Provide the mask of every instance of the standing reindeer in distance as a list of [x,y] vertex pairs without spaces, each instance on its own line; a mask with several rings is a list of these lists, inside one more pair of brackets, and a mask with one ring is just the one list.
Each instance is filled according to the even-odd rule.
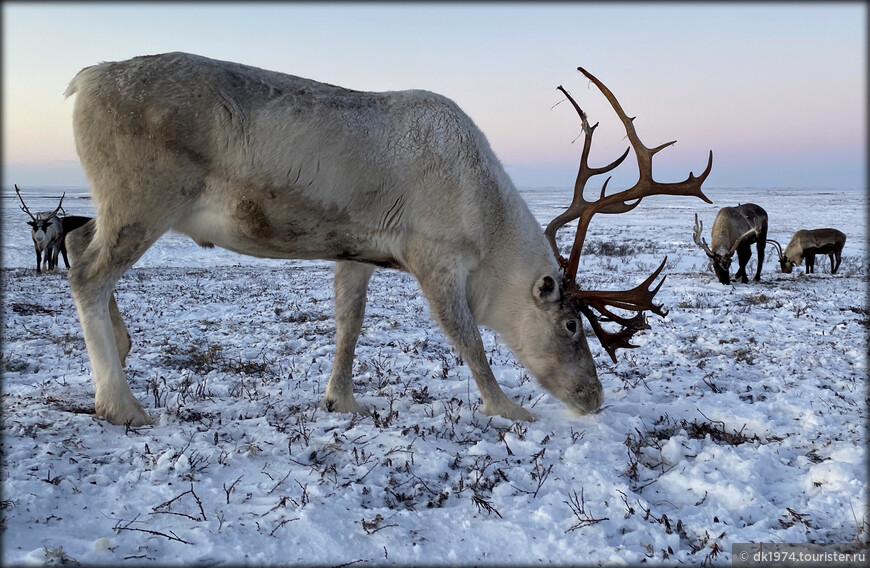
[[734,253],[737,252],[739,268],[734,277],[744,283],[748,282],[746,266],[752,254],[751,245],[756,242],[757,256],[757,267],[754,281],[759,281],[764,258],[764,251],[768,229],[768,217],[766,211],[758,205],[749,203],[731,207],[724,207],[718,212],[711,230],[711,246],[701,235],[704,226],[696,213],[693,234],[694,243],[703,250],[712,262],[713,269],[720,282],[727,285],[731,282],[730,267]]
[[[25,203],[16,184],[14,184],[15,190],[21,204],[20,208],[32,219],[26,223],[31,227],[31,235],[36,255],[36,272],[42,274],[42,268],[46,268],[50,272],[57,271],[58,256],[63,238],[63,229],[61,220],[57,215],[62,208],[65,192],[54,211],[39,212],[34,216]],[[66,261],[66,254],[63,255]],[[67,261],[67,268],[70,266]]]
[[[85,216],[66,215],[58,218],[57,213],[62,210],[63,195],[57,208],[52,212],[40,212],[34,217],[29,210],[20,194],[20,190],[15,183],[15,189],[21,203],[21,209],[29,215],[32,220],[28,222],[32,229],[31,234],[35,247],[37,260],[37,273],[41,273],[41,264],[51,272],[57,272],[58,254],[62,255],[66,269],[70,268],[66,244],[67,237],[70,232],[79,228],[92,219]],[[40,258],[45,254],[45,259]]]
[[[76,94],[73,122],[77,149],[88,178],[97,212],[96,219],[71,235],[70,252],[74,255],[70,281],[94,375],[96,413],[115,424],[143,425],[152,421],[130,390],[122,366],[131,344],[112,292],[117,280],[168,229],[191,236],[197,243],[261,257],[335,260],[336,355],[322,404],[329,411],[366,413],[353,396],[352,370],[355,345],[361,329],[369,280],[376,266],[405,270],[415,277],[429,303],[431,313],[467,363],[479,389],[485,414],[532,421],[536,417],[504,395],[488,363],[478,326],[494,328],[540,384],[576,413],[596,412],[603,400],[603,391],[579,317],[586,315],[610,355],[644,325],[642,316],[613,319],[625,327],[618,333],[603,332],[592,308],[609,317],[608,307],[662,313],[646,287],[662,268],[635,290],[624,292],[580,291],[574,279],[582,241],[592,214],[628,212],[643,196],[661,194],[705,197],[699,190],[712,165],[712,152],[704,174],[671,185],[652,181],[651,156],[672,142],[649,151],[638,140],[632,124],[609,91],[586,71],[579,69],[602,90],[623,122],[640,164],[640,181],[628,190],[590,202],[577,194],[569,212],[581,219],[568,267],[562,275],[551,241],[543,232],[478,128],[450,99],[427,91],[360,92],[289,75],[183,53],[172,53],[86,67],[71,82],[65,96]],[[625,156],[601,170],[585,166],[592,131],[578,107],[587,137],[576,188],[582,195],[582,179],[614,168]]]
[[801,264],[806,257],[806,274],[814,273],[815,255],[820,254],[827,254],[831,264],[831,274],[836,274],[841,262],[841,253],[846,241],[846,235],[840,231],[832,228],[823,228],[810,230],[797,230],[783,253],[780,243],[772,239],[767,239],[768,243],[774,244],[778,254],[780,266],[783,273],[792,273],[794,267]]

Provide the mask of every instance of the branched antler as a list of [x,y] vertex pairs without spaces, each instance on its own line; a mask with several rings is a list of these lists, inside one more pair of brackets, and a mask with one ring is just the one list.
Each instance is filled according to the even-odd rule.
[[[21,202],[21,209],[30,216],[33,221],[37,221],[37,217],[32,214],[20,195],[20,190],[16,184],[14,184],[15,189],[18,197]],[[57,214],[61,210],[62,206],[63,199],[65,198],[65,192],[64,192],[56,209],[49,215],[45,216],[43,220],[49,219]]]
[[[652,174],[652,159],[655,154],[677,141],[671,141],[652,148],[646,147],[638,137],[632,118],[628,117],[611,91],[594,76],[579,66],[579,71],[595,84],[609,102],[624,125],[631,147],[612,163],[603,167],[593,168],[588,165],[588,157],[596,124],[590,127],[586,115],[572,97],[562,86],[558,86],[572,104],[580,117],[584,134],[584,143],[572,203],[564,213],[556,217],[546,228],[545,233],[564,271],[567,292],[580,299],[580,310],[587,318],[603,346],[614,361],[616,349],[637,347],[629,342],[637,331],[649,328],[642,311],[648,310],[662,316],[668,313],[652,301],[662,284],[664,277],[654,289],[649,288],[664,266],[666,260],[642,283],[633,289],[624,291],[585,291],[576,286],[576,276],[583,245],[591,218],[597,213],[616,214],[631,211],[646,197],[652,195],[678,195],[698,197],[711,204],[700,188],[712,169],[712,150],[705,170],[697,178],[692,172],[684,181],[666,183],[655,181]],[[621,164],[628,155],[629,149],[633,149],[636,155],[639,173],[638,181],[630,188],[608,195],[606,190],[610,177],[603,183],[598,200],[588,201],[583,194],[586,184],[593,176],[609,172]],[[579,219],[574,241],[568,260],[558,254],[555,235],[561,226],[574,219]],[[606,332],[601,325],[601,321],[614,321],[623,327],[616,333]],[[619,316],[610,311],[609,307],[638,312],[635,316],[628,318]]]
[[779,260],[781,262],[785,259],[782,247],[778,241],[768,238],[766,240],[766,244],[773,244],[777,251]]
[[715,255],[702,235],[703,227],[703,222],[699,220],[697,212],[695,215],[695,223],[693,229],[693,240],[697,246],[704,250],[708,257],[713,258],[715,257]]
[[31,213],[28,207],[27,207],[20,194],[20,190],[16,183],[14,186],[18,197],[21,203],[21,210],[28,214],[33,221],[36,221],[36,217]]
[[[659,267],[639,285],[629,290],[621,291],[601,291],[577,290],[573,292],[581,299],[581,311],[587,318],[602,344],[615,364],[616,360],[615,351],[619,348],[636,348],[637,346],[630,343],[632,336],[638,331],[650,328],[642,312],[646,310],[663,317],[668,313],[661,304],[654,304],[653,298],[663,284],[666,276],[652,289],[649,288],[663,269],[667,260],[666,256]],[[600,321],[614,321],[623,327],[616,333],[608,332],[600,325]],[[609,307],[639,312],[630,318],[622,317],[610,311]],[[598,316],[592,310],[598,311]]]

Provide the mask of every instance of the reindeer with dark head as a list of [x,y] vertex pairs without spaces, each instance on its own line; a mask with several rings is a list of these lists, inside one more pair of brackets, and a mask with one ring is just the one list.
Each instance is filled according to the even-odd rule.
[[[658,289],[647,289],[662,267],[637,289],[624,292],[581,291],[574,280],[583,239],[593,214],[627,212],[647,195],[662,194],[703,196],[699,187],[711,169],[712,155],[704,175],[671,185],[652,181],[651,156],[669,143],[650,151],[640,143],[631,123],[607,88],[587,73],[619,113],[638,156],[641,178],[633,188],[589,203],[582,199],[583,179],[617,166],[592,171],[585,164],[592,133],[579,106],[587,138],[573,206],[544,234],[477,126],[451,100],[427,91],[361,92],[257,68],[178,52],[96,65],[79,71],[66,93],[77,95],[73,117],[75,140],[97,210],[95,219],[71,235],[70,252],[75,257],[69,276],[94,374],[96,413],[116,424],[142,425],[152,421],[131,391],[122,369],[131,341],[112,294],[116,281],[165,231],[174,230],[192,237],[197,242],[260,257],[335,260],[336,355],[322,404],[329,411],[367,412],[354,398],[352,377],[354,350],[362,326],[368,282],[376,266],[405,270],[416,278],[430,305],[430,311],[469,367],[481,394],[483,413],[518,420],[533,420],[535,416],[505,396],[487,360],[478,325],[493,328],[545,388],[578,414],[597,411],[604,392],[579,318],[587,316],[611,356],[645,325],[642,315],[625,319],[610,313],[608,307],[665,313],[651,300]],[[561,222],[580,217],[574,249],[561,275],[552,237]],[[592,309],[624,325],[622,332],[605,333]]]
[[715,219],[711,232],[711,247],[701,235],[703,226],[696,213],[693,234],[693,240],[707,255],[711,261],[715,274],[722,284],[731,284],[730,267],[734,253],[737,252],[739,268],[734,277],[744,283],[748,282],[746,266],[752,254],[751,245],[756,242],[757,254],[757,267],[754,281],[759,281],[764,258],[764,252],[768,227],[768,217],[766,211],[758,205],[749,203],[731,207],[725,207],[720,210]]
[[[37,273],[42,273],[42,266],[51,272],[56,271],[58,258],[63,240],[63,228],[61,220],[57,215],[62,208],[62,204],[65,194],[61,198],[59,204],[53,211],[39,212],[34,216],[24,202],[16,183],[15,190],[21,204],[20,208],[32,219],[26,223],[31,226],[31,234],[35,249],[36,257],[36,267]],[[66,261],[66,253],[64,249],[64,257]],[[44,253],[46,259],[42,259]]]
[[[16,183],[15,188],[22,205],[21,209],[31,217],[32,221],[28,222],[32,229],[32,237],[36,251],[37,261],[37,272],[41,273],[40,265],[44,264],[49,271],[57,271],[58,253],[62,256],[66,269],[70,268],[66,244],[66,240],[69,233],[81,227],[92,219],[86,216],[66,215],[58,217],[57,213],[62,210],[63,195],[57,208],[52,212],[42,212],[33,217],[20,195],[20,191]],[[46,260],[41,259],[43,252]]]
[[778,254],[780,266],[783,273],[791,273],[794,267],[801,264],[806,257],[806,274],[814,273],[815,255],[820,254],[827,254],[831,264],[831,274],[835,274],[840,265],[842,251],[846,241],[846,235],[840,231],[832,228],[824,228],[809,230],[797,230],[784,251],[779,243],[772,239],[767,239],[767,242],[775,245]]

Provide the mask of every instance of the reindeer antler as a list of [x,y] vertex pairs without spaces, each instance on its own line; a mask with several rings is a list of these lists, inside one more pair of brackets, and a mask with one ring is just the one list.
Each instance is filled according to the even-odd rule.
[[695,215],[695,223],[693,229],[693,242],[706,253],[708,257],[712,258],[715,256],[708,244],[702,235],[703,227],[703,222],[699,220],[697,212]]
[[[17,184],[14,184],[15,189],[21,203],[22,204],[21,209],[29,215],[33,221],[37,221],[37,219],[30,211],[27,207],[22,198]],[[62,203],[65,197],[65,192],[64,192],[56,209],[44,218],[49,219],[57,214],[62,208]]]
[[[634,348],[629,339],[638,331],[649,327],[643,315],[645,309],[662,316],[666,314],[661,305],[654,304],[653,299],[665,279],[652,289],[648,288],[664,267],[666,260],[643,282],[633,289],[624,291],[585,291],[576,286],[576,276],[583,244],[591,218],[597,213],[615,214],[632,211],[644,197],[652,195],[679,195],[699,197],[708,203],[713,203],[700,190],[712,167],[712,150],[705,170],[696,178],[692,172],[683,182],[662,183],[654,180],[652,173],[652,159],[655,154],[677,141],[671,141],[651,149],[646,147],[638,137],[632,118],[628,117],[611,91],[594,76],[579,66],[579,71],[595,84],[609,102],[624,125],[631,147],[635,151],[640,177],[633,187],[610,195],[605,194],[609,177],[603,185],[599,197],[596,201],[587,201],[583,195],[586,183],[593,176],[611,171],[623,162],[629,150],[609,165],[599,168],[588,167],[588,156],[596,124],[590,127],[586,115],[565,89],[557,87],[564,93],[580,116],[585,138],[572,203],[566,212],[556,217],[548,226],[545,233],[563,269],[568,293],[581,299],[580,311],[586,316],[603,346],[615,363],[615,350],[619,348]],[[554,235],[561,226],[574,219],[579,219],[573,246],[567,261],[558,254]],[[617,333],[606,332],[601,325],[601,321],[615,321],[623,328]],[[637,312],[633,318],[624,318],[612,313],[607,306]]]
[[21,202],[21,210],[28,214],[33,221],[36,221],[36,217],[34,217],[20,195],[20,191],[17,185],[18,184],[14,184],[15,189],[18,197]]
[[[588,157],[592,142],[592,136],[599,123],[590,127],[585,113],[565,89],[561,85],[556,88],[564,93],[574,107],[581,119],[581,126],[584,132],[585,138],[580,160],[580,165],[575,183],[574,196],[571,204],[566,211],[555,218],[549,223],[544,232],[563,268],[567,267],[567,261],[559,255],[555,237],[557,231],[568,222],[578,218],[590,203],[584,198],[583,193],[586,184],[593,176],[608,172],[619,166],[628,155],[629,148],[618,158],[609,165],[598,168],[589,168],[588,163]],[[601,191],[603,195],[610,177],[604,183]]]
[[774,245],[777,250],[779,259],[782,260],[783,256],[782,246],[776,241],[772,239],[766,239],[766,244],[769,243]]

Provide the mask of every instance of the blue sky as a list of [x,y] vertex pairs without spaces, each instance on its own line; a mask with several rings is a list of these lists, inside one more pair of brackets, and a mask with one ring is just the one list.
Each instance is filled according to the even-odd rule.
[[[78,69],[98,62],[169,51],[186,51],[289,73],[361,90],[429,89],[453,98],[479,125],[519,187],[571,187],[580,149],[579,120],[555,87],[564,84],[599,128],[591,162],[610,162],[627,146],[621,126],[601,95],[575,69],[581,64],[609,86],[635,121],[641,139],[650,147],[676,138],[677,145],[656,156],[657,177],[668,182],[703,169],[709,149],[715,153],[709,187],[866,188],[866,94],[867,3],[502,3],[468,4],[438,3],[187,3],[3,3],[3,186],[85,186],[75,151],[71,125],[72,101],[61,95]],[[612,183],[632,184],[636,173],[625,165]]]

